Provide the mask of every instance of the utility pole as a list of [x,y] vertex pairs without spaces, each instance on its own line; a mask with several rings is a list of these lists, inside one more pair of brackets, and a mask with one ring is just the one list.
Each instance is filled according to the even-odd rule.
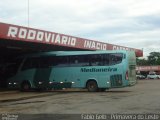
[[29,17],[30,12],[29,7],[29,3],[30,1],[29,0],[27,1],[28,3],[28,12],[27,10],[28,14],[28,28],[30,24],[29,21],[30,18]]

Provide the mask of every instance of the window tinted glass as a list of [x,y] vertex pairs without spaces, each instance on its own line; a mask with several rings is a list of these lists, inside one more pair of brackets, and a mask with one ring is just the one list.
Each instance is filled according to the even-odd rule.
[[103,63],[102,59],[103,61],[103,56],[98,54],[99,55],[94,54],[96,55],[91,55],[90,59],[91,57],[91,66],[99,66],[103,64]]
[[105,66],[109,65],[109,54],[96,54],[94,55],[90,55],[90,62],[92,63],[89,63],[93,66]]
[[21,70],[25,70],[34,68],[38,68],[39,66],[40,60],[42,59],[38,58],[26,58],[26,59],[23,65]]
[[117,53],[113,54],[102,54],[86,55],[81,55],[65,56],[45,56],[41,57],[27,58],[24,63],[22,69],[23,70],[35,68],[45,68],[55,66],[69,67],[80,66],[104,66],[113,65],[121,63],[123,58],[123,54],[120,54]]
[[31,67],[31,63],[32,64],[30,59],[26,59],[21,69],[21,70],[25,70]]
[[75,66],[89,66],[89,56],[87,55],[78,55],[80,56],[75,55],[74,56],[70,56],[69,59],[69,66],[72,66],[70,67]]
[[18,71],[19,68],[22,63],[23,59],[20,58],[16,59],[11,63],[5,66],[7,67],[4,69],[6,69],[4,74],[6,74],[8,78],[9,77],[14,76]]
[[58,65],[58,62],[57,57],[53,56],[47,56],[46,58],[45,56],[45,61],[46,67],[50,67]]
[[110,54],[110,65],[113,65],[121,63],[123,58],[123,54],[117,53],[113,54]]
[[103,57],[103,65],[107,66],[108,64],[109,66],[109,54],[104,54]]
[[68,60],[68,56],[58,56],[57,58],[56,56],[56,60],[57,64],[56,62],[57,66],[68,66],[69,61]]

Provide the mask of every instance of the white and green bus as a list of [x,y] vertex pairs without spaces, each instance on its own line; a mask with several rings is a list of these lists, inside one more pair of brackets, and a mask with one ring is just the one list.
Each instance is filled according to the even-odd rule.
[[25,91],[33,88],[38,89],[47,89],[70,88],[86,88],[90,91],[105,91],[106,89],[124,87],[136,84],[136,70],[135,72],[136,64],[136,59],[134,51],[122,51],[116,50],[118,51],[63,51],[45,52],[36,54],[26,55],[17,59],[18,63],[18,68],[16,68],[17,72],[8,79],[8,88],[18,88]]

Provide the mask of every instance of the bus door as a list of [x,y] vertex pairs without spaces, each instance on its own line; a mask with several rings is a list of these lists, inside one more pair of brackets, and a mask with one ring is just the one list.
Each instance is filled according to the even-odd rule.
[[73,67],[70,72],[71,74],[70,79],[73,84],[72,83],[72,87],[78,87],[76,88],[82,87],[82,83],[83,81],[82,80],[84,76],[80,73],[80,68]]
[[48,88],[49,86],[48,87],[49,81],[49,80],[51,72],[51,68],[40,68],[36,69],[34,77],[34,83],[36,88]]
[[39,57],[41,58],[36,58],[37,60],[37,66],[35,66],[36,70],[35,69],[34,80],[34,84],[36,88],[48,88],[50,75],[51,73],[52,68],[50,67],[48,63],[49,63],[48,60],[48,58],[46,57]]

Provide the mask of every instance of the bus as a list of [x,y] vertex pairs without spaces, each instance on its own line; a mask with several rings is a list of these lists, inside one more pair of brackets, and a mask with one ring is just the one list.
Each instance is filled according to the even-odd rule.
[[63,51],[45,52],[27,55],[19,57],[15,60],[17,61],[15,65],[14,71],[8,80],[8,88],[14,88],[19,89],[25,91],[32,89],[51,89],[74,88],[87,88],[89,92],[101,91],[105,91],[106,89],[123,87],[135,85],[136,81],[136,61],[135,52],[133,51],[113,50],[115,51]]

